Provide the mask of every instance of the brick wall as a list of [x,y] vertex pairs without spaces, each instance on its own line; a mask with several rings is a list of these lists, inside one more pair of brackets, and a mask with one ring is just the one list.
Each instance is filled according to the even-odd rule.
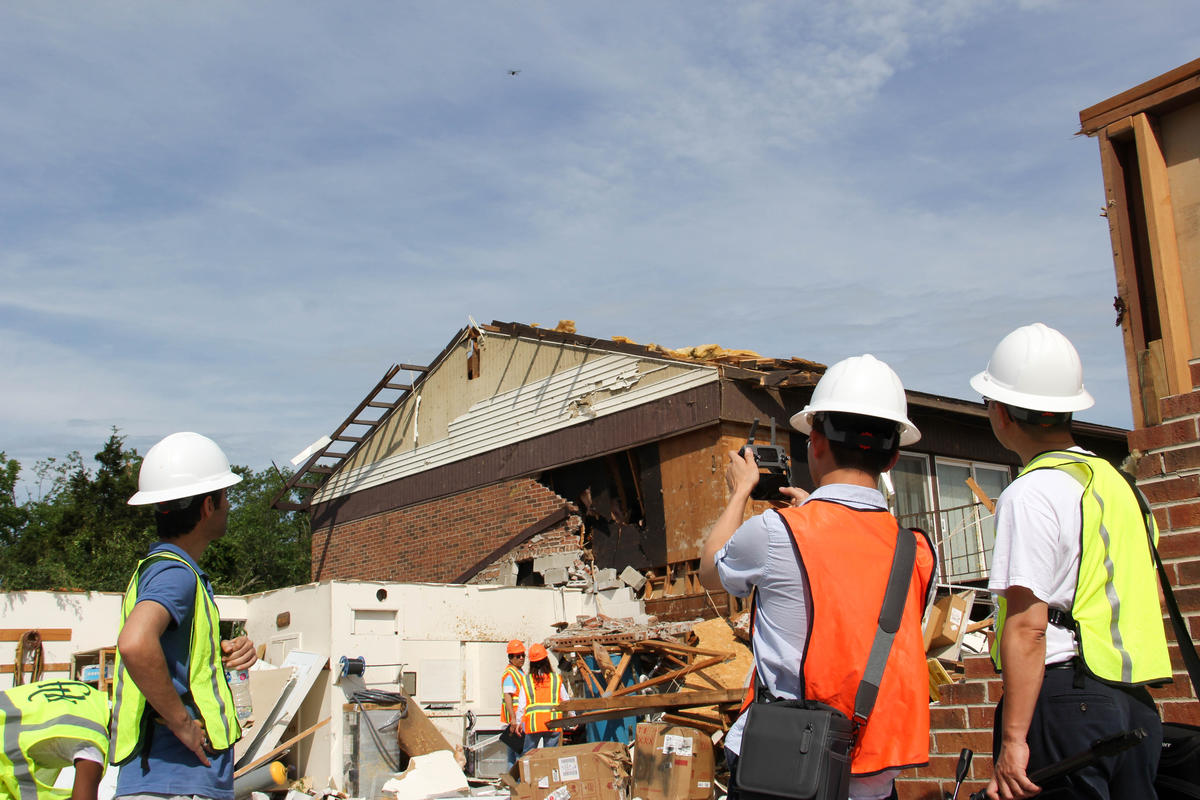
[[[1194,391],[1160,400],[1162,424],[1131,431],[1129,441],[1138,483],[1150,502],[1160,528],[1160,553],[1193,639],[1200,635],[1200,428],[1200,358],[1191,364]],[[975,754],[970,775],[959,794],[960,798],[982,787],[991,774],[991,735],[994,707],[1002,692],[1001,683],[986,655],[964,660],[965,675],[958,683],[942,688],[942,700],[931,706],[930,766],[909,773],[897,783],[900,800],[941,800],[944,791],[951,791],[959,750],[969,746]],[[1173,685],[1152,691],[1166,721],[1200,724],[1200,710],[1179,653],[1169,618],[1163,615],[1175,671]]]
[[[520,478],[334,526],[312,531],[312,573],[314,579],[350,579],[419,582],[446,582],[455,578],[519,532],[569,503],[533,479]],[[536,536],[500,560],[507,564],[518,558],[578,548],[579,517],[572,515],[564,522]],[[488,575],[497,580],[503,572],[500,562],[488,569]],[[474,582],[487,582],[479,575]]]
[[971,656],[963,659],[964,673],[955,683],[940,687],[941,700],[930,706],[930,763],[927,767],[906,771],[896,784],[900,800],[943,800],[945,792],[952,792],[960,750],[970,748],[974,754],[970,771],[959,793],[959,798],[966,798],[973,792],[984,787],[991,774],[992,728],[995,705],[1001,695],[1001,680],[987,656]]
[[[1193,640],[1200,634],[1200,546],[1200,358],[1190,364],[1194,389],[1188,393],[1162,398],[1159,402],[1162,424],[1131,431],[1129,441],[1139,486],[1150,502],[1160,529],[1159,552]],[[1168,617],[1164,618],[1175,673],[1173,685],[1152,691],[1166,721],[1200,724],[1200,710],[1175,642],[1175,635]]]

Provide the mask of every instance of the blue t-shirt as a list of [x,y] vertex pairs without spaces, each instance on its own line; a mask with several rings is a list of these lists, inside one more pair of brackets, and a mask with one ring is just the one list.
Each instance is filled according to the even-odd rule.
[[[148,760],[139,754],[120,767],[115,796],[149,793],[172,795],[193,795],[221,800],[233,800],[233,749],[207,754],[212,765],[206,768],[165,725],[153,722]],[[195,607],[196,576],[191,569],[177,561],[163,558],[145,568],[138,586],[138,603],[156,602],[168,611],[171,621],[160,640],[173,686],[182,697],[188,690],[188,664],[191,636],[191,625]],[[184,550],[165,542],[158,542],[149,553],[169,552],[183,559],[199,573],[206,591],[213,595],[207,576]],[[158,716],[148,704],[146,714]],[[189,706],[194,717],[196,711]]]

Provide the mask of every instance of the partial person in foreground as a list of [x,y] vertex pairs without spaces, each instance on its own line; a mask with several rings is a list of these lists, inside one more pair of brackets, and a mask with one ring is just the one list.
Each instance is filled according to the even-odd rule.
[[[1094,401],[1083,385],[1082,366],[1073,344],[1059,332],[1039,322],[1016,329],[998,344],[985,370],[971,378],[971,386],[983,396],[992,430],[1001,444],[1019,456],[1024,468],[997,501],[989,590],[997,596],[997,635],[991,657],[1003,676],[1004,694],[996,710],[994,732],[994,776],[987,789],[991,798],[1152,798],[1163,732],[1157,710],[1145,686],[1169,682],[1171,673],[1151,546],[1159,534],[1151,519],[1149,531],[1131,482],[1106,461],[1076,444],[1071,429],[1072,413],[1091,407]],[[1032,784],[1028,773],[1088,748],[1096,739],[1139,727],[1149,734],[1136,748],[1103,760],[1042,788]]]
[[128,501],[132,505],[153,505],[159,541],[138,565],[125,594],[115,671],[113,716],[109,751],[110,763],[121,766],[116,786],[116,797],[179,796],[233,800],[233,744],[242,736],[225,670],[248,669],[257,659],[253,643],[245,635],[229,641],[220,640],[218,611],[211,584],[198,562],[209,545],[225,534],[229,507],[226,489],[242,479],[231,471],[225,454],[210,438],[185,431],[168,436],[148,451],[139,474],[139,491]]
[[816,387],[809,404],[790,420],[795,428],[808,436],[807,462],[817,489],[810,495],[796,488],[782,489],[792,504],[742,520],[760,473],[751,450],[730,452],[726,475],[731,498],[706,539],[700,571],[702,585],[744,598],[757,588],[752,621],[754,672],[743,711],[726,738],[726,756],[731,772],[730,800],[741,797],[738,778],[748,708],[754,700],[807,698],[830,706],[853,719],[857,688],[867,666],[899,537],[915,539],[915,562],[904,599],[903,614],[886,661],[874,711],[855,735],[848,796],[861,800],[895,797],[894,779],[902,769],[927,764],[929,731],[928,680],[920,622],[933,584],[935,565],[932,547],[924,533],[900,529],[877,486],[881,475],[895,465],[901,446],[917,442],[921,434],[909,419],[903,385],[889,366],[869,355],[847,359],[829,368]]
[[[108,737],[109,708],[107,695],[82,682],[69,680],[45,680],[0,691],[0,728],[3,732],[4,746],[0,751],[0,796],[17,800],[96,800],[105,768]],[[54,785],[62,769],[74,766],[73,789],[55,789]]]

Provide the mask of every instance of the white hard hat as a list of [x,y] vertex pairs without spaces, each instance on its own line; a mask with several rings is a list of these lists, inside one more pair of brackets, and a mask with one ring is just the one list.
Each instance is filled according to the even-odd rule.
[[191,432],[178,432],[165,437],[150,449],[143,460],[139,474],[139,491],[127,501],[131,505],[146,505],[195,496],[228,487],[240,482],[242,478],[230,470],[228,459],[217,444],[205,436]]
[[1081,361],[1073,345],[1062,333],[1041,323],[1035,323],[1015,329],[997,345],[985,370],[971,378],[970,386],[983,396],[1005,404],[1037,411],[1060,413],[1078,411],[1091,407],[1095,401],[1083,385]]
[[813,416],[821,412],[839,412],[884,419],[899,423],[900,445],[905,446],[919,441],[921,434],[908,417],[905,392],[899,377],[888,365],[869,354],[845,359],[828,368],[816,386],[808,404],[790,419],[791,424],[802,433],[811,433]]

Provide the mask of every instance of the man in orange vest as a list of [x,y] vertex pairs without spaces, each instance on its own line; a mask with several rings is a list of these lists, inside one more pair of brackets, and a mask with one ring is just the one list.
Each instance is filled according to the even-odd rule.
[[[921,434],[909,419],[903,385],[889,366],[869,355],[844,360],[826,370],[806,407],[790,419],[793,426],[808,436],[807,464],[818,488],[811,494],[785,487],[791,505],[742,520],[760,473],[751,450],[731,452],[726,477],[732,496],[710,532],[701,558],[701,584],[744,598],[757,587],[752,635],[755,676],[747,706],[758,683],[775,698],[816,700],[853,717],[854,695],[867,665],[896,545],[898,526],[877,486],[881,474],[894,467],[901,447],[917,442]],[[928,680],[920,622],[933,580],[935,561],[931,544],[922,533],[900,532],[916,537],[916,559],[903,614],[883,673],[873,714],[858,732],[851,766],[850,797],[856,800],[879,800],[895,796],[894,780],[901,769],[927,764],[929,731]],[[737,768],[746,716],[744,712],[726,736],[726,756],[731,772],[730,800],[737,799]]]
[[[507,649],[508,663],[501,680],[502,703],[501,708],[501,720],[513,734],[522,734],[521,717],[517,711],[523,690],[525,676],[523,670],[525,659],[525,649],[523,644],[518,638],[508,642]],[[508,764],[511,769],[520,753],[516,750],[509,748]]]

